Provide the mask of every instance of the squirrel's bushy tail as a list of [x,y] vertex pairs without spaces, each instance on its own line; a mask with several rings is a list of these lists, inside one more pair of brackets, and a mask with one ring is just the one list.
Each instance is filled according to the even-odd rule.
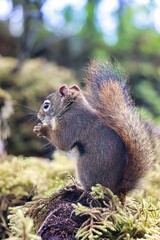
[[110,63],[93,60],[87,68],[85,81],[88,89],[90,92],[89,97],[90,95],[89,101],[92,107],[97,110],[97,113],[102,120],[110,127],[115,130],[118,134],[123,140],[125,144],[128,154],[128,161],[124,172],[124,176],[120,188],[121,193],[125,194],[131,190],[136,187],[138,180],[143,177],[149,169],[150,169],[155,157],[154,152],[154,147],[148,131],[146,126],[143,120],[139,117],[133,104],[126,84],[126,75],[122,73],[118,65],[117,64],[113,65]]
[[149,130],[149,135],[150,135],[154,144],[154,148],[156,156],[156,162],[160,164],[160,127],[156,125],[156,124],[150,121],[145,121],[144,123],[147,130],[148,132]]

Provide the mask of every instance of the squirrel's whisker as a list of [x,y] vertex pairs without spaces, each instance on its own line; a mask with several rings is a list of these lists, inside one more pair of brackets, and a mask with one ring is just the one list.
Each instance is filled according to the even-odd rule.
[[34,123],[35,124],[39,122],[39,121],[36,115],[32,113],[27,113],[27,114],[20,116],[19,116],[18,120],[22,123]]
[[23,107],[28,110],[32,111],[33,113],[37,114],[37,110],[34,109],[28,106],[21,104],[15,103],[14,105],[16,106]]
[[50,151],[54,150],[54,149],[53,145],[49,142],[45,143],[47,144],[43,144],[43,148]]

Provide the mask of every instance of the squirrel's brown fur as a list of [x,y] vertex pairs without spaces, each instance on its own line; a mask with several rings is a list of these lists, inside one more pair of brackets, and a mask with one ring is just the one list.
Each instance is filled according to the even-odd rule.
[[71,152],[75,159],[75,166],[78,178],[85,189],[88,190],[97,183],[99,183],[109,188],[116,194],[122,194],[126,195],[129,191],[135,188],[140,178],[142,178],[151,167],[155,157],[154,146],[149,128],[137,113],[126,85],[126,76],[119,71],[119,67],[113,65],[107,62],[92,61],[87,69],[85,81],[88,89],[87,93],[83,93],[76,85],[69,88],[65,85],[61,87],[58,91],[50,95],[41,107],[37,117],[43,122],[33,129],[38,135],[48,138],[56,147],[64,151]]
[[[107,62],[92,61],[87,71],[87,75],[85,80],[89,89],[90,93],[90,102],[92,106],[97,110],[99,116],[106,124],[108,126],[115,130],[123,140],[127,149],[128,155],[128,159],[126,167],[124,172],[123,179],[121,187],[121,191],[125,194],[136,186],[139,179],[145,176],[146,172],[150,169],[153,162],[155,160],[154,143],[152,136],[150,135],[151,129],[151,125],[149,124],[147,125],[138,115],[129,95],[129,91],[126,85],[127,81],[125,75],[122,75],[117,66],[116,71],[114,66]],[[110,72],[112,73],[110,76]]]

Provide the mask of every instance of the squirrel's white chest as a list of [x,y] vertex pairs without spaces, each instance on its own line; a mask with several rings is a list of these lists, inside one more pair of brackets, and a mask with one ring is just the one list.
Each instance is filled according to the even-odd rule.
[[50,120],[50,124],[53,131],[54,130],[56,129],[57,121],[56,123],[56,118],[54,116],[51,121]]
[[75,172],[77,179],[79,179],[78,174],[78,165],[79,155],[79,151],[77,147],[75,146],[74,148],[69,151],[68,151],[67,155],[68,153],[69,159],[70,157],[72,161],[73,160],[75,171]]

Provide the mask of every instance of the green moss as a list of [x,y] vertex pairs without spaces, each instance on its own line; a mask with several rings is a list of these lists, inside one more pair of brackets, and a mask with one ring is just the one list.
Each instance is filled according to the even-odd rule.
[[[154,205],[153,200],[148,198],[149,199],[138,198],[135,200],[129,196],[124,207],[120,202],[119,199],[106,189],[98,185],[92,189],[97,194],[91,194],[97,199],[103,199],[105,203],[106,207],[100,208],[89,208],[85,207],[80,204],[74,205],[76,214],[81,215],[89,215],[90,217],[86,220],[78,231],[76,236],[82,240],[91,239],[101,239],[101,235],[103,239],[146,239],[150,238],[155,239],[159,236],[160,232],[160,205]],[[99,196],[99,192],[103,193],[103,195]]]
[[[105,188],[100,185],[98,185],[92,188],[91,197],[87,199],[88,205],[83,205],[77,202],[77,204],[72,204],[73,209],[72,212],[81,217],[86,216],[85,220],[82,223],[81,227],[77,230],[76,237],[78,239],[84,240],[91,239],[91,240],[98,239],[116,239],[120,240],[129,239],[158,239],[160,232],[160,204],[154,201],[152,197],[145,198],[138,196],[135,198],[131,197],[127,197],[125,205],[122,205],[117,196],[114,195],[110,190]],[[46,212],[50,213],[50,209],[54,210],[54,202],[61,196],[62,200],[64,194],[65,196],[66,186],[65,188],[53,194],[47,198],[42,198],[26,204],[24,207],[12,208],[10,218],[11,234],[23,238],[24,234],[22,230],[22,224],[29,222],[29,215],[34,221],[34,226],[28,223],[31,227],[27,234],[35,234],[35,229],[38,229],[43,220],[47,219]],[[15,219],[20,213],[22,219],[17,227]]]
[[[11,240],[19,240],[24,238],[28,240],[39,239],[36,235],[36,231],[44,219],[51,206],[53,207],[54,202],[65,190],[68,182],[73,182],[72,178],[68,179],[68,172],[73,172],[73,167],[72,163],[66,156],[59,152],[55,152],[54,159],[56,160],[52,162],[46,160],[33,157],[27,158],[21,157],[7,157],[6,161],[0,163],[0,208],[1,212],[0,217],[0,238],[4,240],[7,236]],[[160,193],[159,189],[160,187],[160,166],[157,164],[144,181],[144,184],[140,185],[138,189],[126,198],[126,202],[123,207],[117,196],[107,189],[99,185],[92,188],[91,197],[89,201],[89,205],[84,205],[78,201],[72,205],[74,213],[79,216],[87,216],[80,228],[76,230],[77,239],[81,239],[85,240],[90,239],[142,239],[158,239],[160,232],[160,203],[159,205]],[[11,205],[10,214],[7,221],[8,209]]]
[[[12,213],[13,214],[11,219],[11,223],[10,223],[12,231],[12,236],[11,236],[7,239],[12,240],[18,240],[22,239],[29,240],[41,240],[41,237],[37,236],[34,232],[34,224],[32,219],[26,216],[25,216],[24,212],[20,209],[16,209],[16,212],[14,209]],[[16,221],[16,225],[15,223]]]
[[[158,164],[145,180],[145,186],[140,185],[141,190],[141,194],[139,190],[130,196],[127,197],[125,205],[122,205],[117,196],[116,196],[109,190],[99,185],[92,188],[91,197],[88,206],[81,204],[77,202],[72,205],[74,209],[75,214],[81,216],[87,216],[87,220],[84,220],[76,235],[77,239],[87,240],[88,239],[94,240],[95,239],[119,239],[117,240],[126,239],[158,239],[160,232],[160,206],[159,201],[160,195],[159,191],[160,183],[160,167]],[[21,225],[17,226],[15,220],[17,214],[22,214],[22,223],[25,221],[27,225],[29,215],[34,221],[34,225],[27,234],[35,234],[35,229],[37,229],[51,206],[53,210],[54,201],[64,192],[66,188],[65,186],[64,190],[56,191],[49,196],[44,198],[39,198],[21,207],[16,208],[12,208],[10,217],[11,221],[11,236],[17,236],[21,233],[21,237],[24,235],[21,229]]]
[[19,157],[10,157],[10,159],[1,163],[0,172],[0,194],[13,194],[18,197],[28,196],[31,190],[36,188],[36,196],[44,193],[52,188],[53,188],[55,184],[57,189],[57,182],[59,179],[63,179],[66,174],[66,171],[71,171],[72,167],[72,162],[67,159],[65,155],[58,153],[60,152],[55,152],[54,156],[55,160],[53,161],[49,161],[45,159],[35,158],[36,157],[25,158],[21,156]]
[[[32,157],[28,158],[25,158],[21,156],[17,157],[8,157],[4,161],[0,163],[0,239],[4,239],[9,233],[7,222],[8,208],[12,206],[18,206],[23,205],[27,202],[30,201],[36,197],[44,196],[48,196],[52,193],[57,189],[63,187],[68,181],[68,176],[67,172],[73,173],[73,168],[72,163],[66,156],[59,152],[55,152],[54,157],[54,161],[50,162],[45,159]],[[28,217],[26,221],[31,223]],[[14,226],[17,227],[22,225]]]

